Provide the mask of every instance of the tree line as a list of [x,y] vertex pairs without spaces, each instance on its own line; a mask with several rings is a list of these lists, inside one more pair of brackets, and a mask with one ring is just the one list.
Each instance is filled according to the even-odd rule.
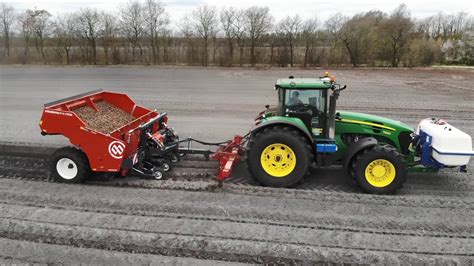
[[273,18],[268,7],[254,6],[242,9],[227,7],[220,10],[213,6],[200,5],[173,25],[163,3],[158,0],[132,0],[114,12],[108,12],[90,8],[83,8],[76,12],[53,16],[46,10],[34,9],[18,12],[12,5],[0,3],[1,48],[0,63],[43,64],[117,64],[231,66],[298,66],[302,67],[325,66],[425,66],[437,63],[474,65],[474,19],[470,14],[463,12],[452,14],[439,13],[427,18],[419,19],[412,17],[407,6],[402,4],[390,13],[374,10],[357,14],[350,17],[337,13],[322,22],[316,17],[303,20],[299,15],[287,16],[278,21]]

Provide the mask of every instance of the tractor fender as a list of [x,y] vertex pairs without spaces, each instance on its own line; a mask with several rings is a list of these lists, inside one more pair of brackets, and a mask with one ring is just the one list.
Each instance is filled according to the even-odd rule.
[[289,126],[295,128],[299,131],[303,133],[310,143],[313,144],[313,140],[311,135],[306,128],[303,127],[297,123],[291,122],[293,121],[283,120],[276,120],[274,121],[269,121],[265,123],[260,124],[253,129],[251,131],[251,135],[253,135],[258,132],[270,126],[280,125]]
[[344,155],[343,165],[345,169],[348,169],[350,163],[354,156],[358,154],[361,151],[367,148],[372,147],[378,144],[378,142],[375,138],[371,137],[367,137],[367,138],[360,139],[359,141],[351,145],[346,152],[345,157]]

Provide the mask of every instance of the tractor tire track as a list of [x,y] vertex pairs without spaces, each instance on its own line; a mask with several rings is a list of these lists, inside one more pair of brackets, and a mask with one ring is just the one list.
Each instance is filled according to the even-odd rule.
[[[38,240],[42,243],[99,249],[107,248],[108,251],[154,254],[168,256],[191,257],[202,259],[207,259],[265,264],[298,264],[314,262],[336,262],[400,264],[414,264],[424,261],[431,261],[435,260],[442,263],[468,264],[472,262],[469,256],[412,252],[401,255],[397,252],[384,251],[380,249],[376,250],[352,250],[337,246],[316,245],[308,247],[303,245],[274,242],[262,242],[236,238],[231,239],[215,237],[177,234],[152,233],[129,230],[122,231],[104,228],[93,228],[86,226],[75,226],[59,224],[42,223],[23,221],[16,222],[9,221],[10,227],[6,234],[8,238],[33,242]],[[37,234],[25,233],[22,232],[36,230]],[[5,222],[0,221],[0,231]],[[66,235],[72,238],[64,237]]]
[[[36,213],[34,219],[10,217],[6,218],[0,217],[0,232],[8,238],[24,240],[39,240],[44,239],[47,243],[56,244],[80,244],[94,248],[100,248],[105,242],[109,248],[130,252],[134,250],[149,249],[148,253],[155,254],[162,254],[170,249],[173,255],[181,255],[175,249],[191,251],[196,247],[195,241],[204,247],[199,247],[201,253],[217,253],[222,252],[222,248],[216,245],[218,241],[226,247],[226,252],[231,254],[234,252],[228,250],[231,244],[225,242],[237,242],[239,247],[234,249],[237,254],[244,248],[246,254],[252,254],[251,249],[252,242],[257,243],[263,243],[267,245],[294,246],[298,249],[305,248],[339,248],[349,250],[357,250],[424,255],[440,255],[468,257],[474,256],[469,246],[473,241],[438,237],[436,245],[430,245],[429,237],[419,237],[413,238],[397,235],[395,240],[393,236],[370,233],[361,233],[359,240],[344,244],[344,239],[348,239],[348,232],[340,231],[316,232],[320,230],[296,230],[290,238],[278,233],[279,228],[273,228],[267,225],[239,225],[247,230],[264,232],[266,238],[259,234],[250,236],[238,230],[227,230],[235,226],[230,222],[210,222],[200,227],[207,232],[195,229],[191,223],[197,223],[193,220],[190,224],[179,220],[180,226],[190,228],[177,233],[173,222],[177,219],[150,219],[92,213],[86,215],[70,211],[62,213],[48,210],[48,214],[55,216],[55,220],[38,218],[40,210],[31,210]],[[399,242],[393,247],[379,247],[380,242],[388,239]],[[272,251],[271,257],[297,259],[287,252],[277,254]],[[437,244],[446,245],[451,245],[453,251],[441,251],[435,248]],[[74,219],[79,216],[85,218],[94,219],[86,224],[82,219]],[[166,245],[158,244],[156,240],[161,242],[164,237],[167,241]],[[133,249],[121,250],[121,247],[132,245]],[[401,242],[411,243],[407,245],[397,245]],[[315,239],[328,239],[318,243]],[[156,226],[144,226],[152,222]],[[115,225],[109,224],[112,219]],[[158,225],[166,225],[168,229]],[[24,208],[19,211],[25,213]],[[189,236],[198,240],[189,239]],[[65,235],[69,236],[66,240]]]
[[[448,226],[438,223],[425,224],[421,225],[414,223],[406,223],[400,226],[395,220],[380,218],[376,219],[372,218],[368,218],[362,219],[354,217],[350,218],[339,215],[316,215],[309,217],[301,217],[297,219],[285,219],[263,214],[256,215],[252,213],[240,212],[238,218],[231,218],[228,211],[225,217],[222,217],[222,210],[206,210],[206,212],[194,212],[188,208],[174,208],[170,205],[160,206],[153,206],[152,210],[141,210],[140,205],[126,204],[126,211],[115,205],[110,205],[106,207],[100,207],[96,206],[90,202],[81,201],[72,203],[68,201],[64,203],[52,200],[50,201],[36,197],[38,201],[34,202],[28,198],[10,194],[7,200],[0,201],[0,214],[10,211],[12,206],[16,210],[21,210],[22,207],[28,207],[47,208],[48,210],[63,210],[105,214],[126,215],[131,215],[143,217],[152,217],[172,219],[186,219],[196,221],[223,221],[241,224],[249,224],[249,223],[262,225],[304,229],[331,230],[336,230],[359,233],[375,233],[384,235],[403,236],[409,236],[444,237],[466,239],[474,239],[474,232],[471,227],[461,226]],[[20,216],[23,217],[25,213],[21,213]]]
[[[41,243],[0,238],[0,250],[2,250],[2,255],[0,255],[0,263],[8,265],[15,264],[40,264],[55,265],[59,264],[72,265],[82,264],[91,265],[101,265],[105,264],[112,265],[156,265],[169,264],[201,265],[218,264],[218,261],[212,260],[202,260],[191,258],[178,258],[174,257],[145,254],[138,254],[86,248]],[[226,264],[235,265],[241,265],[238,263],[234,263],[226,262]]]
[[[437,224],[423,220],[396,219],[396,212],[391,217],[385,213],[379,216],[368,213],[362,218],[345,210],[357,210],[358,203],[347,202],[354,207],[339,205],[334,212],[306,211],[307,203],[301,202],[292,209],[281,209],[276,213],[271,210],[264,211],[253,203],[256,196],[244,198],[235,195],[228,202],[220,200],[229,197],[226,192],[185,195],[193,192],[162,191],[159,198],[177,197],[182,200],[178,205],[173,198],[167,202],[157,199],[151,202],[147,200],[154,191],[139,189],[89,187],[39,182],[8,180],[9,190],[0,189],[1,200],[0,209],[0,232],[8,238],[32,241],[40,241],[52,244],[79,246],[93,248],[103,248],[105,244],[108,249],[119,251],[141,251],[152,254],[177,255],[190,254],[197,242],[203,245],[200,249],[201,258],[228,259],[244,262],[276,262],[283,258],[285,262],[301,262],[291,255],[297,252],[310,261],[315,261],[318,256],[306,250],[330,249],[333,255],[335,249],[341,249],[357,258],[361,251],[377,254],[388,253],[392,255],[376,259],[388,262],[399,261],[401,254],[411,254],[420,260],[420,256],[454,256],[469,260],[472,255],[470,249],[474,235],[473,228],[453,211],[430,210],[434,213],[443,212],[459,222]],[[259,258],[249,247],[266,250],[271,246],[267,259]],[[262,206],[276,199],[273,195],[264,196]],[[222,258],[218,256],[222,251],[215,250],[216,246],[222,246],[226,253]],[[220,206],[206,198],[217,196],[216,201],[224,203]],[[319,202],[318,208],[327,209],[317,198],[307,202]],[[234,206],[235,200],[244,199],[245,204]],[[232,252],[229,246],[237,246],[240,250]],[[49,190],[57,192],[60,196],[51,196]],[[384,246],[379,243],[387,241],[393,245]],[[374,205],[371,209],[375,213],[380,211]],[[91,197],[100,191],[101,198]],[[116,195],[129,200],[118,201]],[[418,207],[413,213],[419,213],[422,207]],[[232,257],[237,254],[247,254],[242,257]],[[375,263],[364,259],[360,263]],[[442,249],[447,246],[452,247],[449,251]],[[159,245],[163,241],[167,243],[165,247]],[[420,244],[433,242],[433,246]],[[179,250],[169,250],[170,245]],[[410,247],[400,243],[412,243]],[[329,201],[327,207],[334,205]],[[249,208],[248,204],[256,209]]]
[[[469,211],[465,207],[459,206],[455,209],[447,204],[427,208],[423,206],[415,206],[416,202],[406,206],[393,204],[397,201],[409,202],[410,198],[406,197],[396,198],[388,201],[382,197],[376,197],[374,202],[357,200],[359,195],[344,194],[330,197],[329,192],[324,196],[310,198],[291,198],[292,202],[296,200],[298,209],[281,211],[277,215],[268,210],[257,212],[250,210],[240,210],[239,206],[228,205],[225,212],[211,202],[205,201],[209,197],[215,197],[224,200],[230,198],[237,200],[241,198],[239,194],[228,194],[229,190],[223,189],[205,193],[201,196],[193,192],[195,202],[200,202],[201,207],[184,204],[178,207],[174,202],[163,201],[150,202],[146,197],[153,197],[156,192],[145,189],[127,190],[127,188],[121,188],[90,186],[68,186],[63,188],[63,184],[22,181],[10,180],[4,184],[9,185],[9,189],[0,189],[0,200],[9,204],[18,204],[54,207],[68,209],[75,207],[89,210],[94,209],[99,210],[104,209],[126,214],[131,212],[137,215],[166,212],[175,212],[181,215],[185,214],[198,217],[203,215],[210,216],[219,216],[224,213],[227,220],[227,215],[234,214],[240,217],[258,217],[269,221],[287,223],[291,221],[321,225],[329,213],[339,217],[343,214],[357,214],[359,210],[346,211],[346,207],[351,209],[355,206],[362,205],[367,206],[367,213],[368,217],[353,219],[359,227],[376,228],[385,227],[391,224],[388,228],[397,229],[395,220],[398,216],[390,210],[395,209],[414,214],[418,213],[443,212],[448,213],[454,217],[459,216],[456,211]],[[449,228],[456,225],[455,221],[450,226],[434,221],[425,221],[422,225],[418,219],[417,221],[405,224],[398,229],[433,231],[437,223],[439,228]],[[310,203],[314,201],[319,202],[318,206],[312,208],[323,208],[332,206],[334,202],[338,203],[337,208],[323,214],[315,213],[306,214],[304,203]],[[257,206],[265,206],[264,202],[271,202],[276,196],[268,193],[268,195],[248,195],[248,198],[263,202],[256,204],[247,201],[244,205]],[[52,197],[44,192],[54,188],[63,190],[67,192],[67,196],[57,197]],[[161,190],[159,198],[170,196],[190,193],[185,191]],[[120,192],[129,194],[131,200],[127,202],[116,202],[113,197]],[[90,199],[88,195],[82,195],[83,191],[90,191],[88,194],[103,191],[109,193],[98,199]],[[370,211],[387,218],[392,217],[393,222],[383,219],[377,224],[378,217],[371,218]],[[464,232],[468,236],[474,232],[474,228],[461,226],[457,231]],[[145,198],[137,200],[134,196],[140,192]],[[440,232],[453,233],[453,229],[439,229]],[[426,224],[432,224],[433,227],[422,228]],[[377,210],[381,206],[389,210]],[[339,225],[349,225],[344,222]],[[314,219],[319,219],[315,224]],[[294,212],[299,212],[298,216]]]

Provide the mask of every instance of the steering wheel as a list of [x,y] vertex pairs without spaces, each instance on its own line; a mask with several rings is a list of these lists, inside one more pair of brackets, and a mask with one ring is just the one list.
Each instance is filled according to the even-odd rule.
[[314,106],[309,104],[298,104],[293,106],[292,106],[288,109],[299,112],[306,112],[310,110],[312,111],[314,117],[316,113],[317,116],[319,116],[321,112]]

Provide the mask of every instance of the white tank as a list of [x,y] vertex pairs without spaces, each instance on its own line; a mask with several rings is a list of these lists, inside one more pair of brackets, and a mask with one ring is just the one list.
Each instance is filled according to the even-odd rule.
[[427,118],[420,122],[417,129],[417,135],[421,130],[432,137],[432,157],[441,164],[448,166],[460,166],[467,165],[473,152],[472,147],[472,139],[468,134],[456,128],[442,120]]

